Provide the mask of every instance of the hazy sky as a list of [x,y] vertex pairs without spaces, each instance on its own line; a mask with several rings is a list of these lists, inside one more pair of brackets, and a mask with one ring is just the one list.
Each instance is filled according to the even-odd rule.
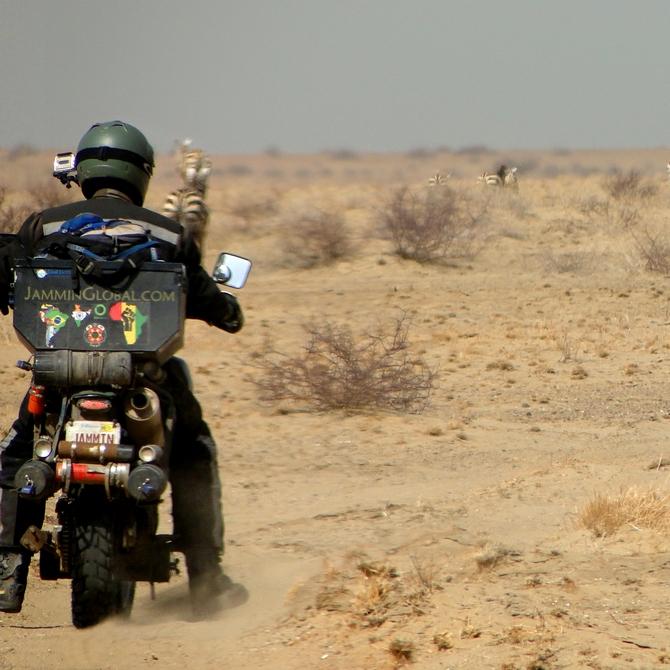
[[293,153],[345,148],[360,151],[403,151],[422,147],[486,145],[493,148],[657,147],[670,145],[670,59],[666,53],[670,28],[669,0],[245,0],[0,0],[0,146],[10,147],[22,143],[70,150],[93,121],[121,118],[139,126],[158,150],[168,150],[175,139],[190,135],[196,144],[216,153],[248,153],[274,148]]

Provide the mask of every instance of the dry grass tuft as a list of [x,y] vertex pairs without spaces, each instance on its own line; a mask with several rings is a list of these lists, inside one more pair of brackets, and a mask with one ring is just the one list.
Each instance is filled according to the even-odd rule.
[[515,369],[514,365],[510,361],[504,360],[497,360],[489,362],[486,366],[486,370],[491,370],[512,371]]
[[372,562],[362,555],[349,557],[341,569],[329,571],[324,577],[320,589],[316,595],[315,605],[318,610],[344,613],[350,616],[349,625],[364,628],[379,627],[387,621],[399,622],[425,614],[433,592],[422,584],[412,572],[401,574],[394,567],[382,562]]
[[460,631],[459,636],[462,639],[474,639],[479,638],[482,634],[482,630],[478,627],[473,624],[467,616]]
[[571,373],[571,378],[579,380],[584,379],[588,377],[588,373],[586,369],[582,366],[578,366],[574,367]]
[[436,646],[438,650],[442,651],[450,649],[454,646],[450,636],[447,630],[439,633],[434,634],[433,638],[433,642]]
[[477,555],[475,555],[475,562],[479,571],[482,572],[492,569],[498,565],[512,553],[509,549],[500,545],[485,545]]
[[414,555],[410,556],[415,573],[415,578],[420,589],[432,594],[436,590],[441,588],[437,580],[440,570],[434,559],[430,558],[424,558]]
[[398,664],[404,664],[412,661],[415,653],[415,646],[413,642],[409,640],[400,638],[395,638],[389,645],[389,652]]
[[359,571],[366,577],[371,578],[373,577],[387,579],[393,579],[399,577],[396,569],[383,563],[375,562],[371,562],[365,559],[361,559],[356,566]]
[[580,511],[577,520],[577,525],[591,531],[595,537],[608,537],[613,535],[624,526],[628,526],[638,529],[643,528],[662,531],[670,530],[670,497],[651,490],[642,491],[632,487],[616,495],[596,494]]
[[349,329],[328,323],[306,328],[309,338],[302,354],[291,356],[271,351],[253,365],[262,371],[262,377],[254,381],[263,400],[270,401],[288,400],[306,403],[317,410],[343,409],[349,411],[372,409],[384,409],[419,413],[427,406],[437,375],[421,358],[411,354],[408,339],[409,319],[403,314],[387,330],[380,326],[375,332],[356,338]]

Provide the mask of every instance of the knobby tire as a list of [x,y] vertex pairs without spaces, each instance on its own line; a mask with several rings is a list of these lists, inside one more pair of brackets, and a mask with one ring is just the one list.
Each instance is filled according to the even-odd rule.
[[75,628],[85,628],[93,626],[114,615],[129,616],[134,596],[134,582],[120,581],[114,574],[114,557],[117,544],[113,524],[110,519],[76,519],[74,526],[74,546],[72,566],[72,620]]

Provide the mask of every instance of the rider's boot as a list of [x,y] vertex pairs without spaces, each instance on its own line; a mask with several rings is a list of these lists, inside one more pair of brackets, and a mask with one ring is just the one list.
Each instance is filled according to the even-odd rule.
[[241,584],[235,582],[223,572],[220,563],[219,551],[211,548],[198,548],[185,551],[186,562],[189,580],[189,590],[194,614],[199,617],[213,614],[223,609],[237,606],[243,604],[248,598],[248,590]]
[[0,550],[0,611],[8,613],[17,613],[21,611],[26,588],[30,556],[23,552],[7,550]]

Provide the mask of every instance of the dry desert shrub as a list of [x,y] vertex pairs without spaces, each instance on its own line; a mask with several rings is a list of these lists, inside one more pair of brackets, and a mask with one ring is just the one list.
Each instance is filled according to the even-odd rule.
[[608,537],[613,535],[624,526],[666,531],[670,529],[670,496],[662,495],[652,490],[642,491],[632,487],[616,495],[596,494],[580,511],[577,520],[577,525],[591,531],[595,537]]
[[488,200],[476,202],[448,187],[411,192],[406,186],[395,192],[379,214],[380,223],[390,236],[396,255],[422,263],[443,261],[451,257],[473,257],[478,250],[476,243],[480,239],[487,212]]
[[412,641],[402,638],[396,638],[389,644],[389,652],[394,659],[397,665],[401,665],[412,661],[415,653],[415,646]]
[[511,555],[518,553],[504,546],[496,544],[487,544],[481,548],[479,552],[474,557],[475,562],[480,573],[494,568]]
[[562,252],[554,252],[550,250],[545,253],[543,261],[544,269],[549,272],[553,272],[561,274],[567,273],[578,274],[585,274],[591,272],[595,259],[593,252],[584,251]]
[[8,204],[8,197],[9,193],[5,186],[0,185],[0,233],[13,233],[17,231],[20,226],[32,210],[29,206],[24,205]]
[[628,172],[624,172],[617,170],[605,179],[603,186],[608,195],[617,201],[626,200],[648,200],[655,196],[658,190],[655,184],[648,183],[639,172],[632,170]]
[[603,222],[609,229],[616,229],[629,230],[637,226],[642,221],[642,210],[639,203],[633,202],[629,199],[600,198],[596,196],[591,196],[576,202],[576,209],[591,222]]
[[482,203],[486,209],[494,208],[502,212],[508,212],[516,219],[528,219],[532,214],[530,202],[527,198],[521,196],[518,191],[518,183],[515,188],[490,188],[476,191],[471,195],[472,201],[477,201]]
[[664,274],[670,273],[670,242],[665,234],[644,229],[633,235],[633,239],[638,252],[644,263],[647,270]]
[[306,268],[331,264],[345,257],[351,253],[352,247],[350,234],[343,213],[336,211],[326,211],[318,209],[310,209],[291,217],[291,221],[284,228],[284,249],[291,257],[291,262]]
[[27,202],[23,199],[19,202],[10,203],[10,191],[4,186],[0,185],[0,232],[16,232],[30,213],[71,202],[74,198],[73,194],[78,192],[71,189],[69,190],[54,181],[35,183],[28,189],[29,198]]
[[47,182],[41,182],[33,184],[28,190],[31,198],[32,209],[38,211],[72,202],[76,193],[78,196],[78,189],[68,189],[59,182],[53,179]]
[[273,216],[279,211],[278,201],[279,197],[277,193],[270,191],[255,191],[246,191],[238,195],[233,201],[230,206],[230,213],[242,219],[247,223]]
[[340,409],[350,411],[380,409],[419,413],[427,406],[436,378],[436,373],[420,358],[411,353],[408,338],[410,322],[406,315],[401,315],[388,327],[379,326],[375,331],[356,337],[349,328],[327,323],[305,327],[309,339],[300,354],[292,355],[271,351],[254,364],[262,373],[261,379],[254,380],[263,400],[270,401],[286,400],[305,403],[316,410],[329,410]]
[[316,608],[320,610],[347,613],[350,617],[350,625],[363,628],[378,627],[388,621],[402,621],[424,614],[433,593],[418,583],[415,576],[411,573],[401,574],[393,567],[384,562],[370,561],[365,554],[351,554],[341,568],[328,570],[315,597]]
[[453,648],[453,642],[449,631],[442,631],[433,635],[433,642],[436,646],[438,650],[442,651],[447,650]]
[[410,558],[415,574],[415,578],[420,588],[424,589],[430,593],[439,588],[439,583],[437,579],[439,575],[440,568],[437,562],[432,558],[420,557],[413,554]]

